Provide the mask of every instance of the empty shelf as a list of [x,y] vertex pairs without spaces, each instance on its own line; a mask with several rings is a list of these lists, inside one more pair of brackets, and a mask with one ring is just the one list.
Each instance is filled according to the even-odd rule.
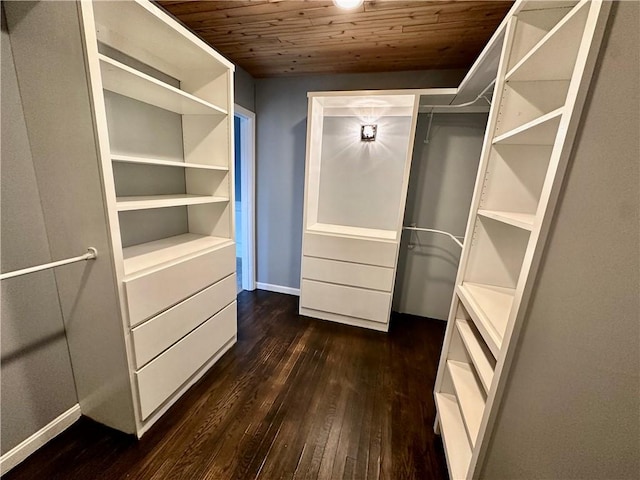
[[476,326],[485,340],[489,348],[496,358],[499,354],[514,298],[514,289],[504,288],[487,285],[483,285],[465,282],[458,287],[458,294],[466,309],[473,319]]
[[470,464],[472,452],[458,404],[455,396],[450,394],[440,393],[436,393],[435,398],[440,421],[442,435],[450,477],[453,479],[465,479]]
[[228,171],[228,167],[219,166],[194,163],[189,163],[180,161],[164,160],[149,158],[132,156],[122,155],[112,155],[112,161],[117,162],[164,166],[185,168],[189,168],[211,170]]
[[591,1],[584,0],[575,7],[516,64],[506,75],[506,80],[538,81],[543,80],[567,80],[571,78],[582,39],[582,34],[589,11]]
[[469,364],[461,362],[449,360],[447,365],[454,387],[466,429],[471,445],[475,445],[484,411],[485,401],[482,391],[475,378],[472,368]]
[[475,367],[481,382],[486,392],[489,391],[493,377],[495,360],[491,358],[490,353],[486,351],[486,347],[484,348],[474,334],[471,327],[466,320],[460,319],[456,319],[456,326],[468,353]]
[[532,121],[507,132],[494,138],[493,144],[514,145],[553,145],[564,109],[561,107]]
[[114,60],[104,55],[99,54],[103,88],[118,94],[180,114],[209,115],[227,115],[226,111],[179,89],[164,83],[152,77]]
[[313,232],[326,233],[341,235],[363,237],[377,239],[392,240],[396,240],[397,232],[393,230],[374,229],[359,227],[331,224],[317,223],[307,228],[307,231]]
[[134,196],[122,197],[117,197],[116,201],[117,211],[125,211],[149,209],[192,205],[214,203],[228,202],[229,198],[214,196],[195,195],[185,194],[175,194],[173,195]]
[[233,243],[232,239],[200,235],[191,233],[179,235],[155,241],[132,246],[123,249],[124,265],[124,270],[125,276],[133,275],[147,269],[197,253],[223,247]]
[[477,213],[481,216],[505,223],[525,230],[531,231],[535,220],[535,215],[522,213],[480,209]]

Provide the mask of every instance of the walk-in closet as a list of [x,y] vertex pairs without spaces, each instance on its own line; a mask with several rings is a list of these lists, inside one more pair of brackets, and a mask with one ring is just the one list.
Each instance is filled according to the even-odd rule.
[[7,1],[2,1],[0,215],[0,470],[3,479],[59,478],[218,479],[357,479],[636,478],[640,467],[640,254],[640,95],[640,2],[593,0],[437,1],[346,0],[158,1]]

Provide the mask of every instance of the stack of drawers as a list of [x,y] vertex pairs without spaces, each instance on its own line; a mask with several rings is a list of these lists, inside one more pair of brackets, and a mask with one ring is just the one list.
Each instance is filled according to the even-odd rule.
[[300,313],[304,315],[387,331],[391,304],[397,245],[396,241],[391,241],[315,233],[305,233],[303,250],[300,307]]
[[236,336],[236,305],[235,246],[231,244],[223,248],[202,253],[125,279],[125,285],[135,363],[135,372],[139,393],[139,404],[142,421],[152,413],[209,360]]

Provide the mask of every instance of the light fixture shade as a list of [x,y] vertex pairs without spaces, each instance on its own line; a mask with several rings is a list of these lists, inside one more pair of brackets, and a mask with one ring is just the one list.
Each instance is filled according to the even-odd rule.
[[361,130],[361,140],[364,141],[375,141],[377,132],[377,125],[371,124],[367,125],[362,125]]
[[363,4],[363,0],[333,0],[334,3],[337,7],[345,9],[353,9],[358,7]]

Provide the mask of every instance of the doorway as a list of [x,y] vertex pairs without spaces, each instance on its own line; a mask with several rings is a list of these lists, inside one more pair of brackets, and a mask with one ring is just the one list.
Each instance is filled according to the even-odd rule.
[[234,124],[235,178],[235,207],[237,282],[238,294],[243,290],[255,290],[255,284],[255,113],[235,104]]

